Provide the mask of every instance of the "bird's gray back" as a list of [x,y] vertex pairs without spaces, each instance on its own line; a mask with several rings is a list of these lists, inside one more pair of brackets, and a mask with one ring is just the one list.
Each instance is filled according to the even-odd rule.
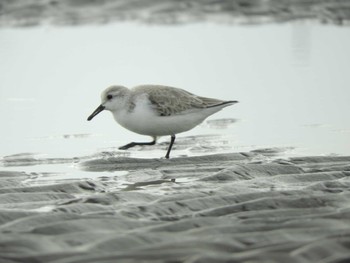
[[192,110],[210,107],[224,102],[225,101],[221,100],[203,97],[198,96],[191,93],[182,89],[172,87],[156,85],[141,85],[143,86],[138,86],[132,89],[132,96],[137,96],[141,94],[147,94],[149,100],[152,105],[160,116],[164,116],[177,115]]

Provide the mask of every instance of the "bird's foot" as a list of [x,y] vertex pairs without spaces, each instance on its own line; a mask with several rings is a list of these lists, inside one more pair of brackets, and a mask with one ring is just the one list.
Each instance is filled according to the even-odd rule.
[[130,148],[135,146],[136,145],[133,141],[132,143],[127,144],[118,148],[120,150],[126,150]]
[[135,146],[140,145],[140,146],[147,145],[155,145],[156,141],[155,140],[151,142],[132,142],[123,146],[122,146],[117,149],[122,150],[126,150]]

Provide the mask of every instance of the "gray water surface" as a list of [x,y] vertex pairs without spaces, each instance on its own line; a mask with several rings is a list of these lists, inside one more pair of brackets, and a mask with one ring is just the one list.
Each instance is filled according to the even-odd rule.
[[[305,23],[255,26],[234,26],[203,23],[183,26],[154,26],[123,23],[102,26],[62,27],[49,26],[29,28],[0,29],[1,72],[5,72],[0,79],[0,117],[2,121],[0,156],[22,153],[32,153],[58,157],[68,157],[89,155],[99,151],[110,151],[131,141],[146,141],[150,138],[131,133],[116,124],[110,113],[104,112],[91,122],[87,122],[86,118],[100,102],[100,92],[109,85],[120,84],[130,87],[141,84],[163,84],[182,88],[199,95],[223,99],[240,100],[239,104],[230,107],[211,117],[211,121],[219,119],[225,126],[205,124],[177,137],[211,134],[225,137],[217,142],[221,145],[225,142],[227,151],[243,151],[267,147],[293,147],[296,154],[350,154],[349,90],[350,76],[347,71],[350,67],[350,29],[346,27],[324,26]],[[131,150],[132,155],[139,157],[163,156],[165,143],[160,152],[148,148]],[[197,146],[205,147],[209,140],[197,140],[195,145],[173,151],[173,156],[197,154],[187,150]],[[160,142],[167,142],[169,138],[162,138]]]

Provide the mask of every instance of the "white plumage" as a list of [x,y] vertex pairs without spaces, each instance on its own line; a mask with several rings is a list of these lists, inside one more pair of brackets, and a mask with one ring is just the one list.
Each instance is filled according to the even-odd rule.
[[107,110],[111,111],[115,119],[120,125],[129,130],[139,134],[151,136],[154,141],[147,143],[129,143],[119,149],[127,149],[136,145],[154,145],[158,136],[171,135],[171,142],[165,157],[168,158],[173,144],[175,140],[175,135],[190,130],[202,122],[209,116],[219,111],[225,107],[235,104],[238,101],[226,101],[198,96],[181,89],[171,87],[156,85],[143,85],[135,87],[130,90],[122,86],[111,86],[101,93],[101,105],[87,118],[90,120],[103,110]]

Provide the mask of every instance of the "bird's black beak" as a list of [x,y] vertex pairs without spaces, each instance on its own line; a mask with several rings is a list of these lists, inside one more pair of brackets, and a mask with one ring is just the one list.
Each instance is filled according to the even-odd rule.
[[92,120],[95,116],[105,109],[105,106],[101,105],[100,106],[96,108],[96,109],[87,119],[88,121]]

